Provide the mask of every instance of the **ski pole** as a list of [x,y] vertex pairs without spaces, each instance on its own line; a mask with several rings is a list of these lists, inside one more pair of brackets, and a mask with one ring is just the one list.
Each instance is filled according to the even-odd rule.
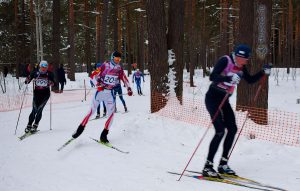
[[52,92],[51,94],[52,89],[50,85],[50,130],[52,130]]
[[216,112],[213,117],[211,122],[207,127],[204,133],[195,149],[187,164],[181,174],[178,180],[176,181],[180,181],[180,180],[182,177],[187,168],[195,154],[203,140],[208,132],[209,129],[212,124],[213,124],[222,108],[226,100],[228,99],[229,95],[231,95],[233,93],[234,89],[235,86],[231,86],[231,87],[227,92],[225,96],[219,106]]
[[23,97],[20,109],[18,117],[16,126],[15,131],[15,136],[16,134],[16,133],[19,121],[21,113],[21,112],[23,105],[25,97],[25,94],[27,90],[28,86],[28,85],[27,83],[25,89],[23,93]]
[[[245,119],[243,123],[240,131],[234,143],[230,152],[228,156],[228,160],[229,159],[232,153],[239,138],[241,134],[241,132],[242,132],[247,120],[248,120],[249,114],[249,112],[247,112]],[[255,104],[256,101],[259,94],[266,79],[266,75],[264,75],[261,80],[260,83],[260,84],[256,92],[255,96],[253,100],[253,104],[251,105]]]

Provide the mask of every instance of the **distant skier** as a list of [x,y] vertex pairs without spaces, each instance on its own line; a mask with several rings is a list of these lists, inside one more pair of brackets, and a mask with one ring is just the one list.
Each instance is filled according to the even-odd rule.
[[145,82],[143,73],[138,69],[136,69],[136,71],[133,75],[132,79],[132,83],[134,83],[134,81],[135,81],[137,88],[138,93],[139,95],[143,95],[141,88],[141,78],[143,78],[143,82]]
[[[261,71],[252,76],[249,73],[246,66],[252,50],[246,45],[241,44],[236,47],[233,53],[229,56],[225,55],[219,59],[210,75],[210,79],[212,82],[206,95],[205,100],[206,107],[212,119],[213,118],[219,107],[223,99],[231,87],[239,84],[241,78],[245,79],[249,83],[254,83],[261,79],[265,74],[269,76],[271,69],[271,65],[265,65]],[[213,122],[215,130],[215,134],[210,144],[207,159],[203,171],[203,176],[210,177],[219,178],[219,174],[213,168],[214,157],[221,141],[225,133],[225,127],[227,130],[227,134],[224,141],[222,158],[221,159],[218,168],[218,172],[221,174],[237,175],[228,165],[228,155],[233,143],[235,135],[237,131],[237,127],[234,114],[228,99],[225,102],[218,115]]]
[[40,121],[42,117],[42,112],[50,96],[50,86],[54,86],[54,80],[53,73],[49,71],[48,70],[48,65],[47,61],[42,61],[40,62],[38,70],[33,70],[30,74],[25,81],[25,84],[29,84],[34,78],[34,82],[33,103],[33,107],[32,111],[29,116],[28,126],[24,129],[26,133],[30,132],[32,133],[36,132]]
[[[94,88],[95,86],[93,80],[95,79],[93,79],[97,74],[98,72],[99,74],[101,64],[99,62],[98,64],[97,62],[95,71],[92,72],[90,80],[91,87]],[[98,119],[100,118],[100,114],[101,104],[100,102],[97,108],[97,114],[95,118]],[[106,116],[106,107],[104,101],[102,102],[103,104],[103,117]]]
[[66,85],[66,81],[67,83],[65,75],[65,71],[63,67],[63,64],[60,64],[59,68],[57,69],[57,73],[58,81],[61,87],[61,91],[60,89],[59,93],[63,93],[64,85]]
[[[114,93],[115,99],[117,95],[120,99],[124,107],[125,112],[127,112],[127,107],[125,101],[123,97],[122,88],[120,81],[119,81],[113,89],[114,91]],[[117,112],[117,108],[115,105],[115,112]]]
[[116,51],[112,53],[110,62],[102,64],[99,69],[99,73],[93,73],[94,77],[91,78],[95,80],[93,83],[97,85],[97,90],[93,96],[91,107],[88,113],[84,118],[75,132],[71,137],[76,138],[81,135],[91,116],[96,110],[100,102],[104,101],[107,109],[108,118],[106,122],[103,130],[100,136],[100,141],[104,143],[108,143],[109,142],[107,138],[108,133],[113,120],[115,107],[115,96],[113,92],[113,88],[117,85],[119,80],[122,80],[126,87],[127,87],[128,95],[132,97],[132,91],[128,80],[122,68],[119,64],[121,60],[121,53]]

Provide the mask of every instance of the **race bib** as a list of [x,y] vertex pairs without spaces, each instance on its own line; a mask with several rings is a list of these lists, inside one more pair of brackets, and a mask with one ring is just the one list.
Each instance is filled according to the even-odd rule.
[[36,79],[35,84],[36,82],[36,86],[45,87],[49,86],[48,85],[48,80],[46,79]]
[[118,76],[108,75],[107,74],[104,78],[104,83],[110,85],[115,85],[118,79]]

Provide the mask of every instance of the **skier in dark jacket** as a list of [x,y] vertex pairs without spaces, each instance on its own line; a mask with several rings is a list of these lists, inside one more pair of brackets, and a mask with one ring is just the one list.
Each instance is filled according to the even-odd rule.
[[62,64],[61,64],[59,68],[57,69],[57,73],[58,81],[61,87],[61,91],[60,89],[59,93],[62,93],[64,88],[64,85],[66,85],[66,82],[65,71]]
[[30,132],[32,133],[36,132],[40,121],[42,117],[42,112],[50,96],[50,86],[54,86],[54,80],[53,73],[48,71],[48,65],[47,61],[41,61],[39,65],[39,69],[37,72],[36,70],[32,71],[25,81],[26,84],[28,84],[34,79],[33,83],[34,83],[33,104],[33,108],[31,113],[29,116],[29,120],[27,126],[25,130],[26,133]]
[[[239,84],[241,78],[245,79],[249,83],[254,83],[261,79],[266,74],[270,74],[271,66],[266,64],[263,69],[254,75],[250,75],[246,67],[251,51],[251,49],[246,45],[241,44],[235,48],[234,52],[229,56],[226,55],[220,58],[216,64],[210,76],[211,84],[205,98],[205,105],[212,119],[213,119],[223,99],[228,94],[232,94],[235,86]],[[220,178],[219,174],[213,168],[214,157],[221,141],[225,133],[225,129],[227,129],[227,134],[224,141],[222,157],[218,167],[218,172],[221,174],[237,175],[228,165],[228,155],[233,143],[237,129],[234,113],[227,97],[224,103],[224,104],[213,122],[215,130],[215,134],[210,144],[207,159],[203,171],[203,176],[209,177]]]

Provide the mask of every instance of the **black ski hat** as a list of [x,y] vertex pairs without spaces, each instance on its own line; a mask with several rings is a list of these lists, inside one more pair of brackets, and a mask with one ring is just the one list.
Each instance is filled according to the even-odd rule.
[[122,55],[120,52],[116,51],[114,51],[111,56],[111,58],[117,57],[121,57]]
[[245,58],[249,58],[251,54],[251,50],[249,46],[245,44],[239,44],[239,45],[235,47],[234,52],[235,55],[241,57]]

